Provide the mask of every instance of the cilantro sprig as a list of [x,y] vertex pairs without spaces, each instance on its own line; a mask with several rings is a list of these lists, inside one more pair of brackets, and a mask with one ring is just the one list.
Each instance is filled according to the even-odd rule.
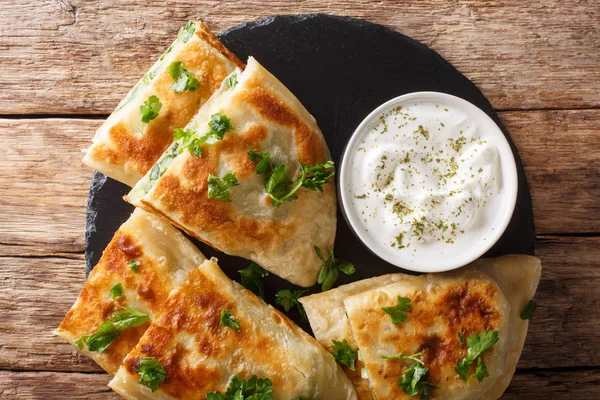
[[313,246],[318,256],[324,263],[318,275],[317,282],[322,285],[321,287],[322,291],[326,291],[330,289],[338,279],[340,271],[347,275],[353,274],[356,270],[353,263],[334,257],[333,246],[331,249],[327,259],[324,258],[319,247]]
[[197,132],[191,129],[175,128],[173,132],[173,139],[176,141],[181,140],[182,149],[187,148],[191,154],[201,158],[202,154],[202,145],[206,142],[215,142],[223,139],[226,132],[234,129],[229,118],[219,113],[216,113],[212,115],[208,124],[209,130],[205,135],[198,137]]
[[302,187],[312,190],[323,192],[322,186],[335,174],[334,161],[329,161],[311,166],[304,164],[300,164],[300,177],[294,181],[288,178],[286,173],[288,166],[284,164],[276,165],[270,165],[270,153],[251,150],[247,153],[251,161],[258,162],[255,168],[257,174],[263,174],[267,176],[265,184],[265,190],[272,200],[272,205],[277,207],[287,201],[292,201],[298,198],[296,192]]
[[434,389],[436,389],[436,386],[428,382],[428,368],[426,367],[421,359],[424,353],[420,352],[409,356],[406,356],[401,353],[394,356],[380,356],[384,359],[395,360],[402,360],[404,359],[414,361],[414,364],[405,369],[400,379],[398,379],[398,385],[408,396],[416,396],[421,392],[420,400],[424,400],[430,398]]
[[159,113],[162,108],[162,104],[157,96],[151,94],[146,101],[145,100],[141,106],[140,105],[141,122],[148,123],[157,117]]
[[251,291],[264,300],[265,296],[264,289],[264,284],[262,278],[263,278],[269,275],[269,273],[259,265],[255,262],[251,262],[247,268],[241,269],[237,271],[241,276],[241,284],[247,289]]
[[220,321],[220,325],[228,327],[238,332],[240,331],[240,322],[233,317],[230,310],[223,309],[221,312]]
[[332,340],[333,344],[332,353],[336,360],[341,364],[345,366],[352,371],[356,371],[356,360],[358,356],[358,348],[353,349],[347,341],[347,340],[340,341]]
[[[457,363],[455,367],[455,371],[465,383],[469,384],[470,380],[474,377],[480,382],[489,375],[482,357],[484,353],[488,351],[491,347],[499,341],[498,331],[482,331],[484,332],[471,334],[466,340],[467,348],[467,356]],[[471,366],[474,362],[477,362],[475,373],[469,376],[469,373]]]
[[206,396],[207,400],[270,400],[274,398],[274,394],[271,380],[267,378],[258,378],[254,375],[247,380],[241,378],[237,376],[233,377],[225,393],[216,392],[208,393]]
[[135,273],[139,273],[139,267],[141,263],[137,260],[130,260],[129,262],[129,266],[131,270]]
[[166,371],[160,363],[153,357],[149,357],[147,358],[143,358],[140,360],[139,367],[134,367],[134,370],[138,373],[140,377],[138,383],[148,387],[153,392],[157,391],[160,384],[165,380],[167,375]]
[[96,332],[80,337],[75,343],[81,351],[86,344],[88,351],[102,352],[120,337],[120,333],[123,329],[137,327],[150,320],[149,316],[131,307],[123,307],[123,311],[113,312],[111,318],[107,318],[99,327]]
[[271,171],[271,166],[269,162],[270,160],[270,152],[260,152],[255,150],[251,150],[247,153],[250,160],[257,163],[255,167],[256,174],[269,174]]
[[398,303],[396,306],[384,307],[380,308],[387,314],[391,316],[393,325],[397,325],[401,322],[405,321],[407,317],[406,311],[411,311],[410,301],[412,301],[408,298],[399,296],[397,298]]
[[202,86],[195,76],[183,67],[183,63],[180,61],[175,61],[170,64],[168,69],[170,75],[174,82],[169,88],[177,93],[182,93],[186,91],[193,92]]
[[306,321],[307,319],[306,313],[303,306],[299,301],[299,298],[309,291],[306,289],[294,290],[292,289],[283,289],[278,291],[275,295],[275,303],[283,307],[286,312],[289,312],[293,307],[297,308],[300,314],[302,319]]
[[221,179],[213,175],[209,175],[207,180],[208,184],[208,198],[212,199],[216,199],[228,202],[232,201],[231,199],[230,188],[234,186],[238,186],[239,183],[234,173],[227,173]]

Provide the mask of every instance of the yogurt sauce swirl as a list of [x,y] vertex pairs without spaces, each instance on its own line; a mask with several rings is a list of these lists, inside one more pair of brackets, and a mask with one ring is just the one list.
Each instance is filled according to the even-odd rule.
[[378,241],[400,252],[416,253],[434,246],[452,246],[458,238],[478,230],[485,220],[494,217],[497,197],[501,189],[502,173],[497,149],[485,139],[485,134],[469,115],[455,106],[431,102],[420,102],[392,108],[384,112],[369,125],[359,144],[345,156],[350,163],[350,174],[345,188],[351,204],[360,219],[363,229]]

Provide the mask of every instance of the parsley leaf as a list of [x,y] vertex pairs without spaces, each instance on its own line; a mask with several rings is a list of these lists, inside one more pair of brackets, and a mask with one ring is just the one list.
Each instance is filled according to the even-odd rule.
[[137,327],[150,320],[149,316],[133,308],[129,307],[123,307],[123,311],[112,312],[112,322],[113,326],[119,330],[122,330],[126,328]]
[[221,312],[220,320],[220,324],[223,326],[229,327],[229,328],[233,329],[238,332],[240,331],[240,322],[233,317],[230,310],[223,309]]
[[229,131],[234,129],[229,118],[219,113],[212,114],[209,123],[210,130],[208,135],[213,137],[219,140],[223,139],[225,133]]
[[108,317],[100,326],[95,333],[82,336],[75,342],[81,351],[84,343],[88,348],[88,351],[93,351],[102,352],[120,336],[120,330],[114,327]]
[[[475,333],[469,336],[466,341],[467,345],[467,356],[456,364],[455,368],[455,372],[460,376],[462,380],[468,383],[471,378],[475,377],[480,381],[488,375],[486,367],[481,358],[483,354],[489,350],[493,345],[497,343],[499,339],[498,335],[498,331],[485,331],[481,333]],[[469,376],[468,374],[471,366],[477,359],[477,365],[475,374]]]
[[357,358],[358,354],[358,347],[355,351],[345,339],[341,342],[334,340],[332,340],[333,344],[332,354],[339,363],[345,365],[349,369],[356,372],[355,362]]
[[252,261],[249,266],[246,268],[238,270],[238,272],[241,276],[241,283],[246,289],[250,290],[258,296],[264,300],[264,284],[262,278],[266,277],[269,273],[256,263]]
[[428,399],[431,395],[436,386],[427,382],[428,371],[420,357],[422,357],[424,353],[420,352],[409,356],[405,356],[401,353],[394,356],[380,356],[384,359],[393,359],[397,360],[408,359],[414,361],[415,363],[406,369],[398,381],[399,386],[408,396],[416,396],[419,392],[423,391],[420,398],[423,399]]
[[245,380],[237,376],[233,377],[225,394],[217,392],[209,393],[206,396],[207,400],[270,400],[274,398],[274,393],[272,387],[272,381],[267,378],[258,378],[255,374],[247,380]]
[[197,89],[202,86],[195,76],[185,69],[181,61],[171,62],[168,69],[170,75],[174,82],[169,88],[177,93],[181,93],[187,91],[193,92]]
[[208,198],[222,200],[222,201],[231,202],[231,197],[229,189],[234,186],[240,185],[234,173],[226,173],[221,180],[217,177],[209,174],[208,181]]
[[405,311],[410,311],[411,308],[410,303],[411,299],[399,296],[397,298],[398,303],[396,306],[386,307],[380,307],[383,311],[391,316],[393,324],[397,325],[402,322],[408,317]]
[[526,304],[519,317],[523,320],[531,320],[536,309],[537,305],[535,301],[531,300]]
[[302,165],[304,172],[304,178],[302,183],[302,187],[312,190],[317,190],[323,193],[322,185],[326,184],[331,177],[335,174],[334,163],[333,161],[326,161],[328,162],[317,164],[314,166]]
[[340,271],[347,275],[352,275],[355,271],[355,266],[350,262],[335,258],[333,251],[333,247],[331,248],[330,253],[327,259],[324,258],[319,247],[314,246],[315,251],[320,259],[325,262],[319,273],[317,282],[322,285],[322,291],[326,291],[330,289],[337,280],[339,276]]
[[139,271],[140,262],[137,260],[130,260],[129,262],[129,266],[131,270],[135,273],[138,273]]
[[112,286],[110,290],[112,297],[113,300],[123,295],[123,288],[121,283],[117,283],[113,287]]
[[258,161],[255,168],[257,174],[267,174],[271,172],[271,165],[269,164],[270,156],[270,152],[259,152],[255,150],[251,150],[247,153],[250,160],[255,162]]
[[139,368],[134,367],[134,370],[139,373],[140,378],[138,381],[138,383],[148,387],[153,392],[157,391],[159,386],[166,378],[166,371],[158,361],[153,357],[146,358],[142,358],[139,364]]
[[292,201],[298,199],[296,192],[301,186],[311,190],[318,190],[323,192],[322,185],[326,183],[330,177],[334,175],[334,165],[333,161],[328,161],[311,167],[305,164],[300,165],[301,176],[294,182],[284,177],[287,167],[283,164],[276,167],[267,181],[265,185],[265,190],[271,197],[273,206],[277,207],[287,201]]
[[140,106],[141,120],[144,123],[148,123],[157,117],[162,107],[162,104],[157,96],[151,94],[145,102]]
[[181,28],[178,34],[178,37],[184,42],[182,43],[187,43],[194,33],[196,29],[196,25],[194,21],[188,21],[185,26]]
[[84,344],[88,347],[88,351],[95,351],[102,352],[111,344],[120,337],[120,331],[127,328],[139,326],[149,320],[148,315],[144,314],[133,308],[127,307],[123,307],[124,311],[112,312],[112,319],[107,318],[100,326],[95,333],[82,336],[75,342],[81,351]]
[[175,128],[173,132],[173,140],[181,140],[182,147],[187,148],[191,154],[201,158],[202,152],[202,144],[206,141],[205,137],[197,138],[193,137],[198,133],[196,131],[189,129]]
[[275,303],[283,307],[286,312],[289,312],[292,308],[297,307],[302,319],[307,321],[307,317],[304,308],[300,302],[299,303],[299,298],[303,295],[308,292],[308,289],[295,290],[287,289],[282,289],[277,292],[275,296]]
[[234,73],[225,79],[224,82],[227,87],[231,88],[235,87],[238,83],[237,76],[238,75]]

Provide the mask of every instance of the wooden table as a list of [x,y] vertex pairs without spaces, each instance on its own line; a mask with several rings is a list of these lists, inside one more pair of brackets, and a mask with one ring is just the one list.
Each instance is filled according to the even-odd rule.
[[0,263],[0,398],[64,399],[69,398],[116,399],[106,385],[110,377],[52,333],[84,285],[84,238],[86,203],[91,172],[79,161],[96,128],[175,36],[177,30],[187,19],[198,16],[217,32],[241,22],[274,14],[322,12],[365,18],[405,33],[432,47],[477,84],[498,111],[521,153],[533,195],[537,230],[537,251],[545,266],[536,299],[538,307],[517,372],[505,399],[600,399],[600,4],[597,0],[523,1],[454,1],[412,0],[403,2],[322,0],[312,1],[250,1],[222,2],[214,0],[191,2],[90,1],[4,0],[0,9]]

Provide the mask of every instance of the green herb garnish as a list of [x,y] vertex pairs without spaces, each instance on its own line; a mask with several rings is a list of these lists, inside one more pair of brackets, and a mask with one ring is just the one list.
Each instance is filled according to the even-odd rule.
[[322,291],[326,291],[330,289],[337,280],[339,276],[340,271],[347,275],[351,275],[356,271],[355,266],[351,262],[339,259],[334,256],[333,247],[331,248],[330,253],[327,259],[324,258],[319,247],[314,246],[315,251],[320,259],[325,262],[318,275],[318,283],[322,285]]
[[138,273],[139,271],[140,262],[137,260],[130,260],[129,262],[129,266],[131,270],[135,273]]
[[[471,378],[476,377],[480,383],[488,374],[484,363],[481,357],[486,352],[499,341],[498,331],[485,331],[481,333],[475,333],[471,335],[466,339],[467,347],[467,356],[456,364],[455,368],[455,372],[468,384]],[[469,372],[471,365],[477,360],[477,364],[475,373],[469,376]]]
[[122,307],[124,311],[118,311],[112,313],[112,324],[116,329],[121,330],[128,328],[137,327],[150,320],[149,316],[133,308],[129,307]]
[[148,315],[144,314],[133,308],[129,307],[123,307],[123,311],[113,312],[111,318],[107,318],[94,333],[82,336],[75,342],[81,351],[85,343],[89,351],[103,352],[107,347],[120,337],[120,331],[127,328],[137,327],[150,320]]
[[188,21],[185,26],[181,28],[178,34],[178,37],[184,42],[182,43],[187,43],[194,33],[196,29],[196,25],[194,21]]
[[411,308],[410,303],[410,299],[398,295],[397,299],[398,303],[396,306],[386,307],[380,307],[384,312],[390,315],[392,319],[392,323],[396,325],[399,323],[404,321],[407,317],[406,311],[410,311]]
[[114,327],[109,318],[107,318],[99,327],[95,333],[82,336],[76,342],[79,349],[82,350],[85,343],[89,351],[102,352],[120,336],[120,330]]
[[404,371],[398,382],[399,387],[409,396],[415,396],[422,391],[420,399],[429,399],[436,386],[427,382],[428,373],[428,369],[420,358],[424,354],[420,352],[409,356],[405,356],[400,353],[400,354],[393,356],[380,356],[384,359],[390,359],[401,360],[406,359],[414,361],[415,363],[406,369]]
[[358,348],[353,349],[347,341],[346,339],[341,342],[332,339],[333,345],[332,354],[339,363],[342,364],[352,371],[356,371],[355,363],[358,355]]
[[209,123],[210,130],[208,134],[209,135],[219,140],[223,139],[225,133],[233,129],[230,119],[226,116],[219,113],[216,113],[211,116]]
[[223,326],[229,327],[229,328],[233,329],[238,332],[240,331],[240,322],[233,317],[230,310],[223,309],[221,312],[220,320],[220,324]]
[[255,262],[251,262],[248,267],[237,271],[241,276],[241,283],[246,289],[250,290],[255,294],[264,300],[264,284],[262,278],[263,278],[269,275],[269,273]]
[[238,75],[234,73],[225,79],[224,82],[227,87],[231,88],[235,87],[238,83],[237,76]]
[[123,295],[123,288],[121,283],[117,283],[113,287],[112,286],[110,290],[112,297],[113,300]]
[[272,169],[272,173],[266,182],[265,189],[271,198],[273,206],[277,207],[287,201],[292,201],[298,199],[296,192],[301,186],[311,190],[316,190],[323,191],[322,185],[326,183],[330,177],[334,175],[334,165],[333,161],[326,161],[328,162],[317,164],[314,166],[309,166],[305,164],[300,165],[301,176],[294,182],[286,177],[286,165],[282,164]]
[[267,378],[258,378],[254,375],[247,380],[242,379],[237,376],[233,377],[225,394],[217,392],[209,393],[206,396],[207,400],[270,400],[274,398],[274,394],[271,380]]
[[144,123],[148,123],[157,117],[162,107],[162,104],[157,96],[151,94],[145,102],[140,106],[141,120]]
[[286,312],[289,312],[292,308],[296,307],[298,310],[303,320],[307,320],[307,317],[304,308],[300,302],[299,303],[299,298],[309,291],[306,289],[296,290],[288,289],[282,289],[277,292],[275,296],[275,303],[283,307]]
[[519,317],[523,320],[531,320],[536,309],[537,305],[535,301],[531,300],[530,300],[523,309]]
[[239,183],[234,173],[226,173],[222,179],[212,175],[209,175],[208,180],[208,198],[222,200],[222,201],[231,202],[230,188],[234,186],[238,186]]
[[172,62],[169,66],[169,73],[174,82],[169,88],[177,93],[181,93],[187,91],[193,92],[197,89],[202,86],[195,76],[185,69],[181,61]]
[[138,373],[140,377],[138,383],[148,387],[153,392],[157,391],[159,386],[166,378],[166,371],[158,361],[153,357],[147,358],[141,358],[138,368],[134,367],[134,370]]
[[259,152],[255,150],[251,150],[247,153],[250,160],[255,162],[259,161],[256,165],[255,170],[257,174],[269,174],[271,171],[271,165],[269,164],[270,158],[270,152]]

